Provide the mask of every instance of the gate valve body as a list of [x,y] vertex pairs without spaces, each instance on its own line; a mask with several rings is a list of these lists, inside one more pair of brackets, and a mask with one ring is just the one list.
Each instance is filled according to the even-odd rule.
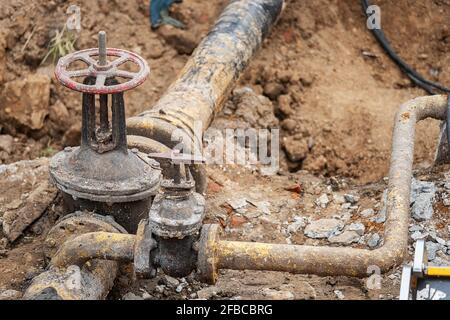
[[149,225],[151,232],[158,242],[157,263],[166,274],[176,277],[183,277],[188,275],[194,270],[197,259],[197,252],[195,249],[195,244],[199,236],[199,231],[201,227],[205,212],[205,198],[200,194],[195,192],[195,182],[188,168],[191,163],[203,161],[193,156],[174,152],[170,154],[149,154],[148,156],[159,160],[168,159],[174,167],[172,179],[164,179],[161,183],[161,188],[159,193],[155,197],[149,213]]
[[[161,183],[161,190],[155,197],[149,215],[149,221],[152,233],[160,237],[182,239],[187,236],[195,235],[200,229],[204,215],[205,199],[201,194],[194,192],[195,188],[195,182],[189,170],[188,166],[191,162],[193,158],[189,155],[178,154],[174,152],[172,157],[168,155],[174,167],[174,174],[173,179],[164,179]],[[153,158],[160,159],[167,155],[161,154],[149,154],[148,156]]]
[[[144,83],[150,69],[144,59],[134,53],[123,50],[106,47],[106,32],[99,32],[99,47],[75,52],[63,57],[59,60],[55,70],[55,76],[63,85],[73,90],[82,92],[82,117],[81,146],[73,148],[69,147],[58,153],[50,161],[50,176],[56,185],[63,193],[65,205],[69,211],[88,210],[113,215],[117,222],[123,226],[130,232],[135,232],[139,223],[148,213],[152,198],[159,186],[161,171],[158,163],[135,149],[128,150],[127,141],[123,92]],[[121,70],[128,62],[139,68],[137,72]],[[96,94],[99,99],[99,126],[96,125]],[[77,70],[70,70],[82,62],[88,66]],[[75,81],[83,77],[83,82]],[[112,62],[107,59],[115,58]]]

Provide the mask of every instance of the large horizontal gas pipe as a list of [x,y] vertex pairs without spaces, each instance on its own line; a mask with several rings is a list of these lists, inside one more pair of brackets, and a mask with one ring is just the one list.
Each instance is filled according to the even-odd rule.
[[[179,75],[177,80],[169,87],[167,91],[152,108],[135,117],[127,119],[127,129],[129,145],[134,145],[144,152],[159,152],[164,149],[161,145],[171,148],[176,146],[181,138],[184,146],[183,153],[194,153],[201,148],[202,133],[208,128],[214,117],[222,108],[225,101],[236,82],[267,35],[271,27],[281,14],[284,4],[284,0],[241,0],[231,2],[225,9],[212,29],[199,45]],[[193,175],[197,183],[199,191],[204,191],[206,177],[197,171],[193,170]],[[155,141],[161,143],[155,151]]]
[[414,139],[416,122],[429,118],[444,120],[447,116],[447,96],[438,95],[417,98],[402,105],[396,116],[394,126],[387,203],[387,219],[385,225],[384,245],[380,248],[373,250],[337,247],[276,244],[230,241],[219,240],[218,227],[211,225],[203,225],[201,244],[199,254],[198,268],[204,280],[208,282],[215,282],[218,269],[248,270],[266,270],[319,275],[323,276],[336,275],[363,277],[377,268],[383,273],[403,262],[407,253],[408,233],[408,228],[410,216],[410,190],[414,150]]

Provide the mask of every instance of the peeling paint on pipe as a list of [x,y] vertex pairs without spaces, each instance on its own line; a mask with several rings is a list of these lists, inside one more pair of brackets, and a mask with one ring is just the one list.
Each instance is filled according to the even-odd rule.
[[99,259],[116,261],[121,262],[128,262],[133,261],[134,254],[133,250],[136,236],[134,235],[117,233],[103,232],[91,232],[76,237],[76,238],[66,241],[59,249],[52,259],[50,264],[55,267],[65,267],[73,265],[82,266],[88,261],[94,259]]
[[[384,245],[380,248],[374,250],[338,247],[273,244],[219,240],[214,234],[204,235],[205,241],[201,242],[205,245],[200,248],[199,257],[205,256],[199,262],[199,271],[202,277],[209,282],[214,282],[217,277],[217,269],[250,270],[266,270],[327,276],[342,276],[365,277],[376,269],[385,272],[402,263],[407,255],[408,231],[410,216],[410,191],[414,150],[415,123],[429,117],[440,120],[446,119],[447,105],[447,96],[438,95],[416,98],[402,105],[396,115],[393,136],[387,203],[387,219],[385,226]],[[217,228],[208,227],[205,231],[216,232]]]

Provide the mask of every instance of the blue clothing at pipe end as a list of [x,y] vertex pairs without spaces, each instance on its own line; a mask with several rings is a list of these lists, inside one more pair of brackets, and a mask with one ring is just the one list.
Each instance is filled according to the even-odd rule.
[[169,24],[175,27],[183,29],[186,27],[183,23],[169,16],[169,10],[170,6],[174,3],[181,3],[183,0],[150,0],[150,21],[152,29],[156,29],[163,24]]

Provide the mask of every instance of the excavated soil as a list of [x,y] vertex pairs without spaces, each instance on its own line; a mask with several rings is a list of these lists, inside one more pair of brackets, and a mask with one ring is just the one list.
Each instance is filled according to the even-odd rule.
[[[281,128],[281,170],[277,177],[263,177],[253,170],[231,166],[209,168],[208,221],[223,223],[228,238],[286,243],[286,227],[299,215],[316,219],[341,214],[338,204],[318,209],[315,201],[322,193],[351,193],[360,195],[357,212],[369,208],[379,211],[389,165],[392,126],[395,112],[402,103],[425,93],[410,82],[384,53],[370,34],[359,1],[340,0],[295,1],[287,1],[287,9],[239,82],[235,91],[213,126],[222,128],[243,118],[247,125],[265,127],[256,114],[254,118],[242,116],[252,112],[252,105],[239,98],[243,87],[251,88],[255,96],[264,95],[268,106],[270,123]],[[8,149],[0,147],[0,164],[50,156],[65,146],[78,144],[81,115],[80,95],[58,84],[52,75],[54,67],[51,61],[41,65],[49,41],[57,28],[61,29],[68,16],[66,10],[70,3],[61,0],[45,1],[0,0],[0,134],[13,136]],[[152,32],[148,20],[148,1],[140,0],[89,1],[79,0],[82,27],[75,45],[77,50],[96,46],[96,33],[104,29],[108,35],[108,46],[127,49],[143,56],[151,68],[151,76],[142,86],[125,94],[127,115],[131,116],[151,107],[175,78],[198,43],[205,35],[227,2],[223,0],[199,1],[187,0],[173,8],[173,15],[187,24],[187,30],[177,30],[167,26]],[[201,290],[205,298],[254,298],[339,299],[342,293],[348,299],[395,298],[398,294],[398,269],[391,278],[384,277],[382,290],[368,290],[363,279],[301,276],[267,272],[223,272],[216,286],[211,289],[188,279],[189,285],[179,291],[162,289],[170,287],[164,277],[143,283],[133,283],[126,275],[120,276],[110,298],[120,298],[129,291],[154,298],[199,298],[195,291]],[[450,2],[446,0],[390,1],[375,1],[382,9],[382,26],[395,49],[410,65],[431,80],[450,85]],[[41,247],[45,232],[58,215],[58,209],[53,206],[13,244],[0,251],[0,289],[24,290],[31,278],[45,267]],[[427,168],[432,163],[439,126],[438,121],[426,120],[417,129],[415,163],[417,169]],[[258,201],[269,199],[271,203],[269,217],[235,215],[226,203],[237,196]],[[40,87],[47,88],[48,99],[38,98],[39,93],[22,86],[20,81],[38,76]],[[291,243],[325,244],[323,240],[318,241],[296,234],[289,238]],[[19,87],[28,94],[25,103],[11,94],[9,87]],[[382,232],[383,225],[364,220],[367,232]],[[32,113],[21,118],[19,106],[32,105]],[[285,190],[296,183],[303,188],[301,192]],[[39,118],[30,125],[25,120]]]

